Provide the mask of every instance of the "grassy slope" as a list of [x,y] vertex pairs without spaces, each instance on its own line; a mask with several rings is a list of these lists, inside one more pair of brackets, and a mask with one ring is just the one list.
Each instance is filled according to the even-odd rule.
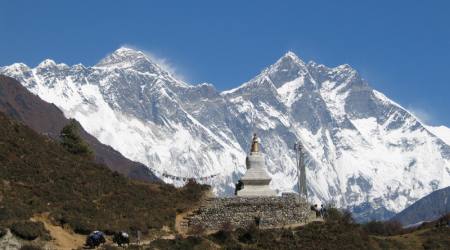
[[91,230],[96,229],[107,231],[138,228],[144,231],[150,228],[159,228],[164,225],[174,226],[176,210],[185,210],[199,200],[205,187],[194,184],[190,184],[181,190],[168,185],[143,183],[130,180],[90,160],[69,153],[57,143],[47,137],[38,134],[24,125],[8,118],[0,111],[0,225],[7,226],[18,220],[26,220],[37,214],[48,212],[54,221],[61,224],[68,224],[77,232],[86,233]]
[[371,236],[372,245],[375,246],[375,249],[443,249],[450,249],[450,228],[445,226],[441,227],[437,227],[432,223],[431,225],[419,228],[410,232],[402,234],[390,236]]

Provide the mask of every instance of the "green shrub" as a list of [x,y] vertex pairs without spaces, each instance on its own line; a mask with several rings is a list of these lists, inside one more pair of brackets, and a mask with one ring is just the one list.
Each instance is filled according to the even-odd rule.
[[234,233],[228,226],[224,226],[222,229],[215,233],[210,235],[209,238],[210,239],[214,242],[219,245],[224,249],[241,249],[239,242],[237,241],[233,235]]
[[258,226],[254,223],[250,223],[244,230],[237,230],[238,238],[239,241],[248,244],[254,243],[257,241],[259,232]]
[[202,249],[206,249],[201,246],[205,241],[203,238],[195,237],[189,236],[191,237],[184,238],[186,239],[176,237],[176,239],[172,240],[158,239],[151,242],[149,250],[150,249],[154,249],[181,250]]
[[28,240],[33,240],[40,236],[47,234],[47,232],[42,222],[23,221],[21,222],[17,222],[12,224],[11,227],[11,232],[15,235],[23,239]]
[[222,244],[226,242],[226,241],[230,239],[231,235],[231,234],[223,230],[220,230],[214,233],[210,236],[213,240],[218,242]]
[[198,237],[202,236],[205,232],[205,227],[201,224],[197,224],[195,225],[194,225],[190,227],[189,226],[189,230],[188,234]]
[[91,150],[86,142],[80,137],[79,132],[79,124],[73,119],[71,119],[69,124],[64,127],[61,131],[60,135],[61,139],[61,143],[63,146],[65,148],[70,152],[74,154],[90,156],[93,154],[92,150]]
[[340,210],[334,207],[329,207],[325,210],[327,211],[326,214],[325,221],[328,223],[334,223],[349,224],[353,224],[354,222],[354,220],[351,213],[347,210]]
[[220,230],[225,232],[228,233],[232,232],[233,230],[233,224],[228,220],[226,221],[225,222],[221,224]]
[[10,201],[14,204],[6,204],[9,206],[0,208],[0,222],[3,221],[8,221],[12,219],[11,218],[24,220],[31,217],[32,215],[31,211],[26,207],[28,206],[23,206],[21,201],[13,200]]

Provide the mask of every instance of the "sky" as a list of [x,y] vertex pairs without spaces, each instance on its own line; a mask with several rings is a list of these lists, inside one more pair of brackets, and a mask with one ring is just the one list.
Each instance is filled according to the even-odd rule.
[[123,45],[147,51],[157,60],[168,66],[175,75],[192,84],[206,82],[213,83],[220,91],[233,88],[252,78],[288,51],[292,51],[305,61],[312,60],[331,67],[346,63],[356,69],[372,86],[414,113],[427,124],[450,126],[450,14],[450,1],[413,1],[345,1],[138,1],[46,1],[0,0],[0,66],[23,62],[33,67],[46,58],[69,64],[82,63],[87,66],[96,64],[100,59]]

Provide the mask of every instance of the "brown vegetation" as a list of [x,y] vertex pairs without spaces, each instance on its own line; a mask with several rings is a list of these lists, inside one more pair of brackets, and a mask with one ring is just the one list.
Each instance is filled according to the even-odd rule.
[[43,224],[44,223],[39,222],[25,221],[20,221],[12,224],[10,228],[12,233],[17,236],[23,239],[28,240],[33,240],[39,237],[44,236],[48,237],[48,233],[45,228]]
[[200,224],[195,224],[197,225],[194,225],[190,227],[189,228],[188,234],[194,236],[199,237],[203,235],[206,231],[204,226]]
[[[338,249],[449,249],[450,243],[450,229],[447,225],[448,221],[439,220],[435,222],[428,224],[423,227],[412,230],[405,234],[398,231],[395,234],[392,230],[396,228],[395,224],[389,222],[383,223],[373,223],[368,226],[354,223],[350,213],[332,208],[329,208],[329,216],[325,222],[314,222],[303,226],[290,229],[258,229],[255,224],[244,229],[241,228],[234,231],[222,230],[208,236],[192,236],[184,239],[180,238],[172,240],[158,240],[151,243],[150,249],[158,248],[161,249],[213,249],[218,246],[224,249]],[[204,248],[209,245],[212,248]],[[391,236],[380,236],[391,234]]]
[[87,233],[96,229],[109,233],[120,230],[134,230],[139,229],[144,233],[150,228],[160,228],[164,225],[173,226],[176,212],[185,210],[197,202],[207,188],[191,182],[181,189],[177,189],[172,186],[164,184],[153,184],[131,181],[117,172],[113,172],[102,165],[97,164],[88,158],[68,153],[60,144],[45,136],[39,135],[27,127],[6,117],[0,112],[0,196],[3,200],[0,204],[0,226],[10,227],[16,222],[29,220],[33,215],[49,212],[50,218],[56,223],[61,225],[68,224],[76,233]]
[[390,236],[403,233],[404,231],[401,224],[399,222],[395,221],[372,221],[363,225],[363,229],[368,233],[374,235]]

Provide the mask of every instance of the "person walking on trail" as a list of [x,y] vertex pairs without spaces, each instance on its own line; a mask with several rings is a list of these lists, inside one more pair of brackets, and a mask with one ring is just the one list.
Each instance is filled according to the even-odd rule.
[[140,245],[141,239],[141,231],[139,230],[138,229],[136,234],[137,238],[137,244]]
[[320,211],[320,209],[319,209],[317,204],[313,205],[312,204],[311,209],[313,212],[314,210],[316,214],[316,218],[319,218],[321,216]]
[[325,207],[322,203],[320,211],[321,217],[325,219],[327,215],[326,212],[327,212]]

